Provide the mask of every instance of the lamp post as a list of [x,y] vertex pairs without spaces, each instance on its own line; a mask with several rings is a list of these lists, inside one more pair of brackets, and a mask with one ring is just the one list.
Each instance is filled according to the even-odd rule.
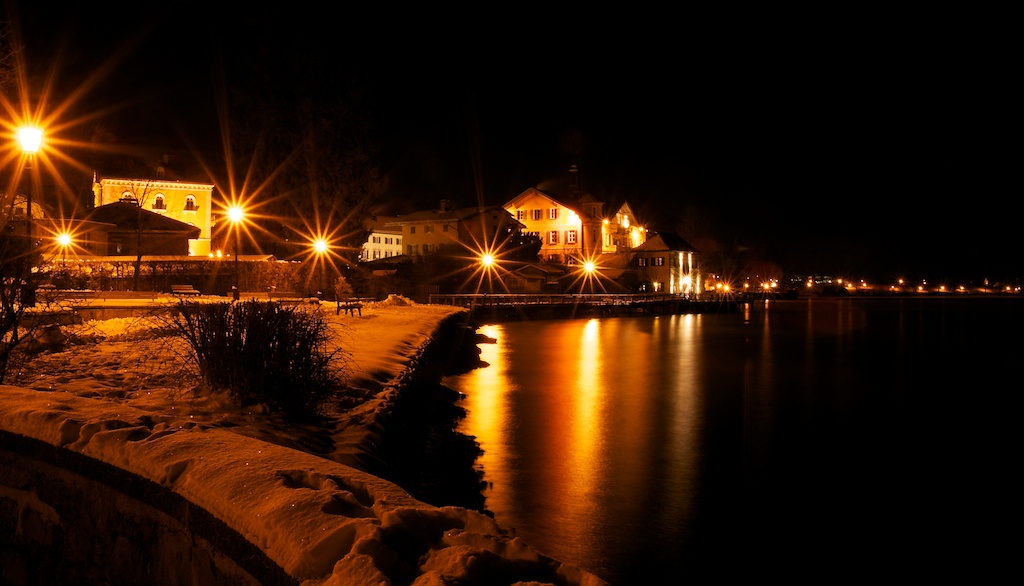
[[[29,277],[33,260],[34,247],[32,209],[32,200],[33,186],[31,172],[34,167],[35,154],[41,149],[43,134],[42,129],[35,127],[21,127],[18,131],[18,139],[26,159],[25,170],[29,171],[29,185],[26,191],[26,232],[28,244],[29,262]],[[25,283],[21,300],[25,306],[35,306],[35,289],[33,285]]]
[[[42,129],[35,127],[21,127],[18,132],[18,137],[22,150],[26,157],[26,162],[25,169],[30,172],[34,166],[34,157],[41,147],[43,134]],[[30,175],[29,180],[29,186],[26,193],[26,205],[27,233],[30,251],[34,248],[32,223],[32,196],[33,190],[32,179]]]
[[484,283],[485,278],[487,282],[487,288],[484,293],[492,292],[493,287],[492,276],[497,267],[497,260],[493,253],[488,251],[485,251],[480,254],[479,261],[481,271],[476,293],[479,293]]
[[329,250],[329,243],[323,238],[317,238],[313,244],[314,250],[316,253],[318,261],[321,266],[321,276],[320,297],[323,296],[325,288],[325,279],[326,263],[323,255]]
[[62,254],[62,266],[66,265],[66,254],[68,246],[70,246],[72,239],[69,233],[64,232],[58,235],[57,241],[61,248]]
[[239,280],[239,263],[240,241],[241,223],[244,217],[244,210],[239,206],[236,205],[229,208],[228,215],[230,221],[235,232],[235,258],[234,262],[235,266],[234,283],[232,291],[233,299],[237,301],[240,297]]

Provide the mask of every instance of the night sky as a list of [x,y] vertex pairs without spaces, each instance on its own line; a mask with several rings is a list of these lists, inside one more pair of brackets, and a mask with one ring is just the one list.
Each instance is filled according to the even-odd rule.
[[[787,271],[861,275],[881,279],[907,277],[999,279],[1024,277],[1018,237],[1021,191],[1018,179],[1020,130],[1019,43],[1007,15],[954,12],[731,12],[715,14],[647,10],[574,13],[516,5],[458,9],[315,9],[208,14],[210,4],[183,2],[163,14],[140,8],[41,15],[23,5],[18,23],[31,53],[69,44],[61,63],[67,80],[78,80],[114,55],[126,56],[81,103],[93,108],[137,98],[134,112],[160,112],[146,126],[146,140],[188,134],[194,141],[217,141],[214,80],[228,78],[245,58],[293,58],[297,68],[318,68],[326,80],[358,80],[372,112],[382,168],[392,180],[385,199],[394,213],[435,206],[440,199],[500,205],[527,188],[564,180],[569,166],[578,163],[584,189],[604,200],[627,201],[650,228],[711,235],[723,245],[769,259]],[[211,73],[214,62],[224,63],[224,78]]]

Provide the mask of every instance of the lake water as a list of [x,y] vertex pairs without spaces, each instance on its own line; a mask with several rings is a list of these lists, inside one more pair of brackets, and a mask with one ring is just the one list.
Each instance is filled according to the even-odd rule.
[[811,299],[752,303],[738,313],[515,322],[481,326],[479,331],[498,340],[480,347],[487,366],[443,381],[465,395],[460,431],[476,437],[485,454],[477,461],[484,473],[486,505],[498,522],[547,555],[586,568],[615,585],[635,584],[652,572],[702,583],[748,578],[831,583],[846,579],[954,577],[983,581],[1016,556],[1020,516],[1016,470],[1020,464],[1016,397],[1022,390],[1024,298]]

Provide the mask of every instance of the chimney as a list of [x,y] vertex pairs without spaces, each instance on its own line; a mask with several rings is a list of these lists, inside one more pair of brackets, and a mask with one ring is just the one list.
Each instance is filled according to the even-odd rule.
[[581,190],[579,180],[578,167],[574,163],[570,168],[569,172],[570,192],[571,199],[578,202],[581,197]]
[[446,212],[450,211],[451,202],[447,199],[442,199],[440,202],[440,212]]

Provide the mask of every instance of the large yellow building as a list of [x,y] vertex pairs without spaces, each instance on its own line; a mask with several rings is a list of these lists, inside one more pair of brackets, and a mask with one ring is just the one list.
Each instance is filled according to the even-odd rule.
[[93,189],[95,207],[121,201],[133,202],[145,209],[200,229],[199,237],[188,241],[188,256],[208,256],[211,252],[212,208],[212,198],[213,184],[149,179],[105,178],[98,181],[94,179]]

